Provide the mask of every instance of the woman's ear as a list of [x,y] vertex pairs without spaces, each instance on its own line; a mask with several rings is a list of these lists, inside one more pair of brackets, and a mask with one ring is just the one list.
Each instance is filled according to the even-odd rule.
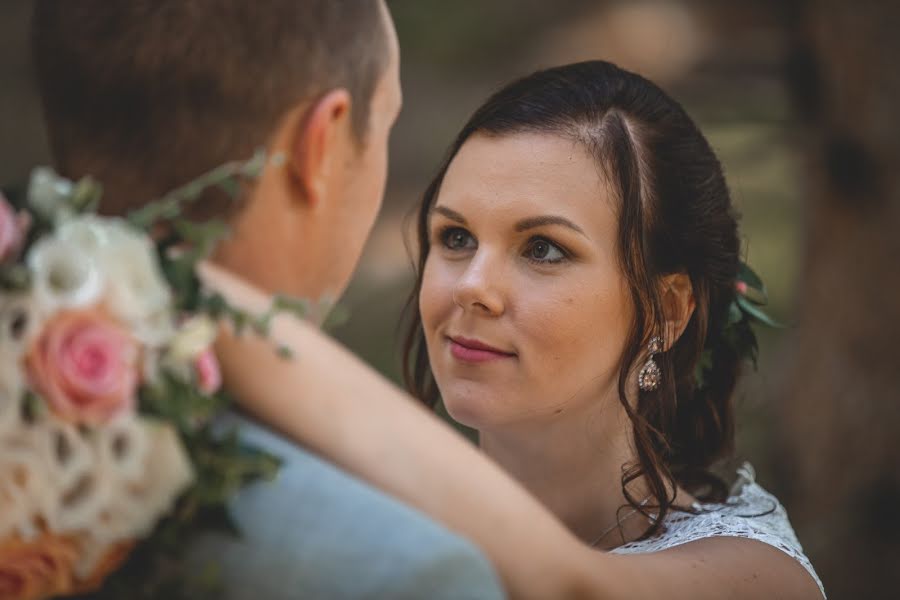
[[319,206],[327,193],[328,185],[334,170],[344,163],[346,152],[352,149],[350,122],[351,98],[348,90],[340,88],[332,90],[316,100],[284,125],[292,130],[288,137],[287,162],[288,172],[302,200],[312,207]]
[[663,277],[661,284],[662,288],[661,293],[662,305],[665,321],[665,337],[664,346],[666,350],[670,349],[680,337],[684,331],[694,311],[696,305],[691,282],[689,276],[685,273],[675,273]]

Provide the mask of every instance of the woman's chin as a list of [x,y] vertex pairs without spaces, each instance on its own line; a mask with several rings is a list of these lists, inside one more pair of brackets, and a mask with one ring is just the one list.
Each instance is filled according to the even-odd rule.
[[448,414],[458,423],[470,428],[478,430],[486,428],[498,421],[498,416],[495,403],[486,395],[466,394],[449,394],[443,397],[444,406]]
[[454,421],[460,424],[473,429],[480,429],[484,421],[479,416],[479,412],[472,407],[468,406],[460,406],[459,404],[445,401],[444,405],[447,412]]

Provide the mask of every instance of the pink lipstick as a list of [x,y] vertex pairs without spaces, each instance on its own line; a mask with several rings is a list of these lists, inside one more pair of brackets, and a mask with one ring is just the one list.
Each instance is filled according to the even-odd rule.
[[477,340],[459,337],[449,337],[451,354],[457,359],[464,362],[473,363],[478,363],[514,357],[514,353],[505,352]]

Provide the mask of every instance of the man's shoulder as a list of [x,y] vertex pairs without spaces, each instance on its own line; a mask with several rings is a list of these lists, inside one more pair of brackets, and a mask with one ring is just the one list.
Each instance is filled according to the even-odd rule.
[[222,418],[221,427],[236,427],[243,439],[280,457],[284,461],[277,480],[253,485],[233,500],[231,511],[243,535],[239,540],[220,535],[207,535],[197,540],[190,550],[191,560],[200,563],[205,560],[220,563],[228,598],[426,598],[502,598],[498,582],[484,557],[468,542],[444,529],[426,516],[402,504],[262,426],[232,413]]

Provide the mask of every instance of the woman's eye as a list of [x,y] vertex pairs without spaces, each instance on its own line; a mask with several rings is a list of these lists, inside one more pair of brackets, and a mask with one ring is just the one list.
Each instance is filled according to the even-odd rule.
[[536,238],[530,241],[525,253],[526,256],[530,261],[538,263],[557,263],[567,258],[566,253],[557,245],[543,238]]
[[464,229],[456,227],[452,227],[444,230],[440,235],[443,245],[450,250],[459,250],[475,248],[475,241],[469,232]]

